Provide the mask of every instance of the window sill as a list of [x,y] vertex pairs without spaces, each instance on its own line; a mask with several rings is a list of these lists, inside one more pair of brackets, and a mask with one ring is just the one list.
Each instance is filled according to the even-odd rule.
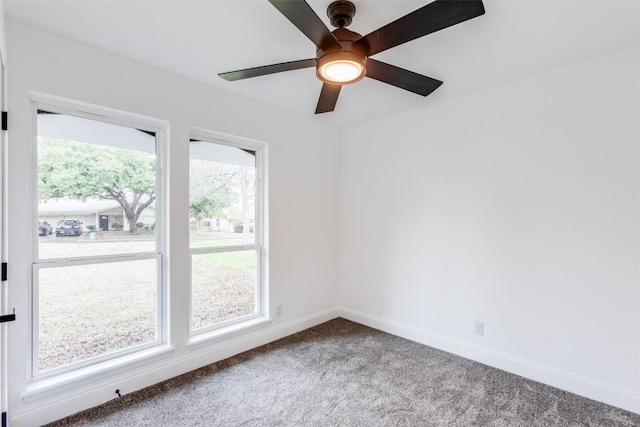
[[265,326],[271,323],[273,319],[266,317],[259,317],[253,319],[231,325],[210,331],[205,332],[192,336],[187,344],[187,348],[192,349],[234,337]]
[[113,359],[44,379],[35,379],[28,384],[24,392],[20,394],[20,398],[27,403],[56,394],[67,391],[73,388],[96,381],[133,368],[170,356],[174,352],[175,348],[168,345],[164,345],[156,347]]

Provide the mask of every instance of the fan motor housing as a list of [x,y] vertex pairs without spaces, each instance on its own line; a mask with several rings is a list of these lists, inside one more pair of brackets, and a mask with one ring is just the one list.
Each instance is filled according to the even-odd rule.
[[332,33],[341,45],[341,50],[333,49],[326,49],[318,48],[316,52],[316,58],[319,59],[327,54],[337,52],[335,51],[348,52],[352,52],[365,58],[367,57],[367,53],[365,49],[357,45],[353,45],[354,42],[362,37],[361,35],[345,28],[338,28],[332,32]]

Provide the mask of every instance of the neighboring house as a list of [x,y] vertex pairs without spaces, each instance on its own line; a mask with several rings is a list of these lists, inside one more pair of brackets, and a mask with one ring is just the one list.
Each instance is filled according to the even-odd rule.
[[[38,217],[39,221],[48,221],[53,227],[61,219],[77,219],[83,223],[83,230],[87,232],[87,226],[96,226],[97,230],[107,231],[112,230],[118,230],[129,231],[129,226],[121,206],[116,202],[112,200],[88,200],[84,202],[76,200],[60,199],[53,199],[48,201],[39,203]],[[144,210],[138,220],[146,226],[150,226],[155,225],[155,206],[152,204]]]

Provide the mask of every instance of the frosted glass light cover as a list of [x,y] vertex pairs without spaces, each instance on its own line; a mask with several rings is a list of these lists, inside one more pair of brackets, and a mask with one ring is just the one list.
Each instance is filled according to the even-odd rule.
[[338,83],[346,83],[358,80],[361,78],[364,73],[364,67],[360,64],[353,61],[345,60],[337,60],[328,63],[322,66],[319,71],[321,76],[328,81]]

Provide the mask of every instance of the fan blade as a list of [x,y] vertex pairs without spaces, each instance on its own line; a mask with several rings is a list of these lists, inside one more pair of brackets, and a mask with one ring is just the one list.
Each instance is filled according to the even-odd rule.
[[314,58],[288,62],[269,65],[234,71],[217,74],[225,80],[232,81],[266,75],[276,73],[311,67],[315,67],[317,60]]
[[341,45],[305,0],[268,0],[275,7],[304,34],[317,46],[325,50],[332,48],[341,49]]
[[315,113],[316,114],[324,113],[333,111],[337,102],[338,97],[342,86],[325,83],[323,84],[321,92]]
[[443,82],[420,74],[369,58],[367,58],[366,76],[371,78],[409,91],[423,96],[427,96],[439,87]]
[[485,13],[482,1],[478,0],[437,0],[388,24],[356,41],[354,45],[367,49],[370,56],[401,44],[479,16]]

